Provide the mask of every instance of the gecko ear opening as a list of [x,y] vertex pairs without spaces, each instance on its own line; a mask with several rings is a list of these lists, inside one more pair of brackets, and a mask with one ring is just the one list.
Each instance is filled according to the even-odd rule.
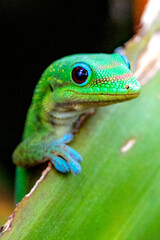
[[50,83],[48,84],[51,91],[52,92],[53,92],[53,88],[51,84]]

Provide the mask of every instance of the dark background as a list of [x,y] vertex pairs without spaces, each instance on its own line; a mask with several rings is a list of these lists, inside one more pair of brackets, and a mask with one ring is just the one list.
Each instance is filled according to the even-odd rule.
[[120,46],[132,36],[132,1],[125,0],[121,1],[109,1],[100,0],[95,2],[91,1],[61,1],[56,0],[52,1],[46,0],[1,0],[0,5],[1,39],[1,60],[0,103],[0,128],[1,170],[6,169],[9,178],[13,181],[14,171],[14,167],[11,161],[11,155],[14,149],[20,141],[23,129],[26,113],[31,101],[34,88],[44,69],[53,61],[63,56],[75,53],[90,52],[112,52],[114,48]]

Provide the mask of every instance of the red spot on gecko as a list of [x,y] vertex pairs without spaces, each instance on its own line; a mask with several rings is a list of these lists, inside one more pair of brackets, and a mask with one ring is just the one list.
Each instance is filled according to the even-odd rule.
[[132,74],[130,73],[125,74],[116,76],[115,77],[116,80],[126,80],[132,77]]

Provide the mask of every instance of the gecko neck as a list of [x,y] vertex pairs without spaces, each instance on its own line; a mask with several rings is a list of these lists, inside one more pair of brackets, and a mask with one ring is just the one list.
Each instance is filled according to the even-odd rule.
[[56,137],[60,138],[64,136],[64,134],[68,133],[72,133],[75,128],[77,122],[81,115],[86,113],[93,112],[93,108],[91,109],[87,109],[80,111],[62,112],[52,111],[48,114],[48,121],[44,124],[48,124],[47,128],[50,127],[54,133]]

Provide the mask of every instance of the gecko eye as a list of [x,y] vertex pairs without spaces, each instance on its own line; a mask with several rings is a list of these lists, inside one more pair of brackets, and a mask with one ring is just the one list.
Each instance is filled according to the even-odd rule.
[[87,64],[83,63],[76,63],[73,68],[72,73],[72,79],[75,84],[80,85],[84,85],[88,82],[88,78],[90,75],[91,70],[89,66]]
[[82,67],[75,67],[72,72],[72,78],[75,83],[80,84],[84,83],[88,77],[88,71]]
[[120,56],[124,59],[123,60],[128,68],[130,69],[130,65],[129,61],[127,57],[123,55]]

